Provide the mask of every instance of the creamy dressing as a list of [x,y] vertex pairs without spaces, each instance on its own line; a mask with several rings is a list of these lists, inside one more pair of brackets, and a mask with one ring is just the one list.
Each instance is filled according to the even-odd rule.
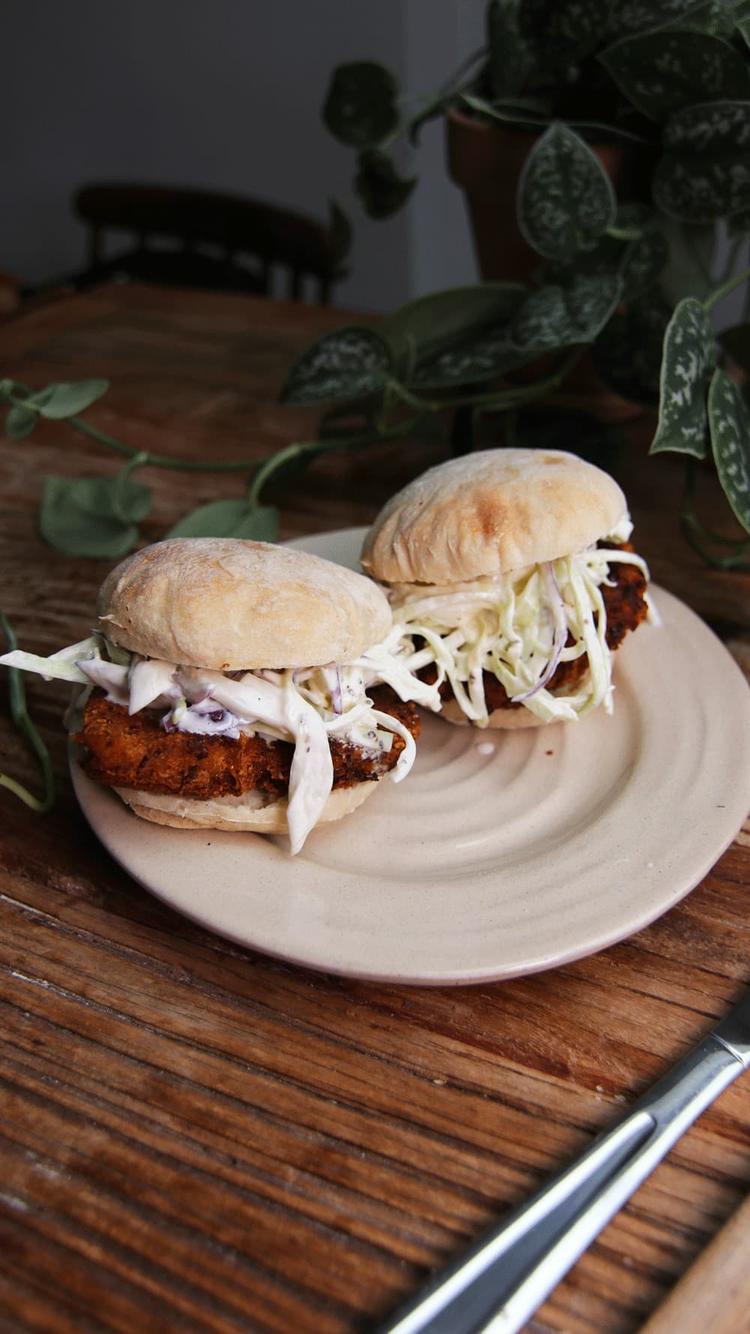
[[416,756],[412,733],[397,719],[373,707],[366,690],[380,681],[392,686],[402,701],[415,700],[437,710],[441,705],[437,688],[425,686],[406,666],[411,645],[392,635],[383,644],[372,647],[355,662],[292,670],[258,670],[229,674],[130,655],[98,633],[47,658],[18,651],[0,657],[0,663],[57,679],[103,689],[108,700],[135,714],[145,709],[160,710],[163,729],[236,739],[245,734],[294,744],[288,794],[287,816],[292,854],[299,852],[322,813],[334,785],[330,738],[336,736],[377,757],[392,750],[394,734],[404,738],[404,748],[391,775],[398,782],[408,773]]

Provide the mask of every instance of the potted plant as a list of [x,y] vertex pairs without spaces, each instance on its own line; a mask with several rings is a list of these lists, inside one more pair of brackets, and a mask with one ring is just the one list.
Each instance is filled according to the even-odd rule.
[[[601,437],[601,428],[586,415],[590,400],[571,379],[587,355],[610,390],[659,409],[651,452],[676,451],[686,462],[683,529],[708,560],[721,568],[750,567],[750,536],[716,540],[695,514],[695,492],[700,466],[714,466],[731,509],[746,535],[750,535],[750,414],[736,371],[750,371],[750,320],[716,336],[710,314],[722,294],[749,281],[739,259],[750,232],[750,0],[572,0],[489,0],[486,47],[412,118],[402,120],[394,76],[368,61],[342,67],[333,76],[323,111],[326,125],[357,152],[356,190],[372,216],[385,218],[405,201],[415,182],[399,177],[388,148],[399,132],[416,136],[425,119],[448,111],[452,134],[491,136],[499,146],[476,178],[493,184],[498,215],[524,242],[528,263],[509,276],[422,297],[388,316],[378,327],[344,327],[318,341],[290,370],[282,397],[290,403],[328,405],[316,439],[290,443],[256,468],[245,501],[215,501],[183,519],[174,531],[194,535],[274,536],[276,512],[265,503],[269,488],[330,450],[356,450],[383,440],[408,438],[436,425],[450,434],[454,450],[469,450],[480,442],[542,441],[570,448]],[[205,467],[139,454],[88,426],[77,415],[105,389],[101,382],[31,391],[0,380],[0,396],[10,407],[5,430],[19,438],[30,433],[38,417],[63,418],[127,458],[121,474],[103,487],[102,479],[52,479],[45,492],[41,528],[51,545],[74,554],[112,554],[132,547],[150,496],[132,475],[142,465]],[[723,274],[709,272],[714,236],[720,224],[731,237]]]

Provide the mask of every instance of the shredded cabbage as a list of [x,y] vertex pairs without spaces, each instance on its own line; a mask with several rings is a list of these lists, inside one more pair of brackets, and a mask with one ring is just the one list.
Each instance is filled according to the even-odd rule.
[[[135,714],[146,708],[159,709],[164,730],[237,738],[243,733],[295,744],[290,776],[287,815],[292,853],[298,853],[321,814],[334,784],[330,737],[340,737],[377,757],[392,751],[394,734],[403,738],[404,747],[390,776],[397,782],[407,775],[416,755],[412,735],[399,720],[375,708],[366,691],[380,681],[390,685],[403,701],[413,700],[438,709],[440,701],[437,689],[423,684],[407,666],[411,646],[395,634],[367,651],[358,661],[297,670],[260,670],[230,674],[184,666],[128,653],[99,633],[48,658],[16,651],[0,658],[0,663],[104,690],[108,699]],[[80,726],[80,707],[71,714],[75,726]]]
[[[611,653],[606,642],[606,611],[600,588],[609,580],[609,564],[618,561],[636,565],[648,576],[648,569],[641,556],[606,544],[500,576],[449,586],[399,585],[389,589],[395,624],[391,637],[402,640],[398,667],[409,675],[433,665],[437,671],[434,691],[447,681],[464,715],[479,727],[486,727],[489,720],[482,673],[491,672],[503,686],[510,700],[522,705],[545,722],[576,720],[600,705],[612,711]],[[586,654],[588,670],[574,688],[556,693],[547,688],[558,665]],[[626,541],[633,527],[626,518],[606,541],[616,543]]]

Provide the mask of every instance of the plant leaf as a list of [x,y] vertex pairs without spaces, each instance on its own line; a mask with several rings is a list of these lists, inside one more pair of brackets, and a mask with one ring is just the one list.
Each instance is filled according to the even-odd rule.
[[177,522],[167,533],[166,537],[229,537],[274,542],[278,534],[278,510],[268,506],[251,506],[246,499],[223,499],[200,506]]
[[671,153],[666,155],[657,163],[652,180],[653,201],[669,216],[689,223],[706,223],[715,221],[722,217],[746,212],[750,207],[750,154],[746,152],[733,155],[720,155],[715,158]]
[[664,130],[663,143],[665,150],[701,154],[730,151],[733,155],[738,149],[750,145],[750,101],[722,100],[690,105],[675,112],[669,119]]
[[673,308],[661,295],[657,287],[628,303],[624,311],[616,311],[601,331],[592,348],[592,358],[597,371],[608,386],[627,399],[643,403],[658,403],[660,371],[664,336]]
[[582,275],[578,274],[566,285],[548,285],[530,293],[520,307],[513,321],[512,332],[513,345],[520,352],[538,352],[592,342],[610,317],[621,296],[622,286],[618,275]]
[[115,558],[124,555],[132,548],[138,537],[137,523],[147,515],[151,502],[151,495],[147,488],[132,481],[120,482],[114,477],[79,478],[73,479],[48,476],[45,480],[39,519],[41,535],[50,546],[66,555]]
[[563,260],[570,258],[575,252],[591,246],[614,222],[616,214],[616,200],[611,182],[598,159],[583,139],[566,125],[555,121],[542,135],[527,157],[519,182],[517,200],[518,223],[524,237],[537,252],[550,259]]
[[623,299],[629,301],[649,290],[660,276],[666,265],[669,255],[669,248],[665,237],[659,226],[654,223],[645,228],[639,237],[628,244],[622,258],[620,271],[623,284]]
[[717,98],[744,98],[750,96],[750,75],[746,61],[734,47],[722,39],[703,33],[685,30],[664,29],[623,38],[607,48],[598,57],[624,94],[636,108],[654,120],[661,121],[674,112],[695,102],[697,92],[702,102]]
[[720,482],[734,514],[744,529],[750,534],[750,411],[739,388],[723,370],[717,369],[714,373],[708,393],[708,417],[712,449]]
[[524,0],[520,10],[520,26],[521,34],[534,52],[536,61],[546,74],[553,75],[560,74],[589,54],[601,41],[603,18],[603,7],[595,0],[557,0],[551,5],[548,0]]
[[511,97],[522,92],[527,83],[534,63],[531,48],[521,32],[520,23],[521,0],[490,0],[486,18],[488,58],[488,68],[492,97],[498,99]]
[[[427,366],[451,348],[465,349],[484,329],[507,322],[527,291],[521,284],[498,282],[480,284],[433,293],[408,303],[383,320],[377,330],[392,350],[398,374],[407,384],[415,371]],[[422,378],[420,384],[430,382]]]
[[77,415],[103,396],[109,387],[109,381],[102,379],[91,379],[81,381],[55,383],[36,393],[29,396],[28,402],[37,406],[40,415],[46,419],[61,420]]
[[432,359],[417,368],[411,383],[420,388],[440,388],[474,383],[494,377],[531,359],[530,355],[521,351],[512,343],[510,322],[506,321],[498,325],[477,331],[472,337],[454,347],[447,348]]
[[391,157],[379,149],[366,149],[359,154],[357,170],[354,181],[355,189],[368,216],[381,220],[391,216],[404,204],[416,184],[416,178],[400,178]]
[[702,458],[706,455],[707,418],[705,388],[706,375],[716,360],[716,346],[713,330],[701,303],[693,297],[687,297],[678,303],[665,332],[660,380],[660,402],[657,429],[650,448],[650,454],[671,450]]
[[374,62],[354,62],[339,66],[334,70],[322,110],[323,121],[330,133],[342,143],[358,149],[373,148],[397,129],[399,119],[397,105],[398,86],[395,77],[383,66]]
[[383,387],[386,379],[393,369],[390,348],[379,334],[367,328],[353,326],[340,329],[325,336],[305,352],[293,366],[281,391],[281,401],[290,404],[306,404],[329,400],[354,398],[375,392]]
[[8,438],[15,440],[22,440],[31,434],[37,422],[37,413],[15,406],[10,408],[5,419],[5,433]]

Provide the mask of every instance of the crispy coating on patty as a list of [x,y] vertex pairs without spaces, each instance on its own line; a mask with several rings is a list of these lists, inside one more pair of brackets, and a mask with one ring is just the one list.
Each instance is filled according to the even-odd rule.
[[[287,793],[294,744],[242,735],[237,739],[164,731],[156,713],[145,711],[129,716],[125,708],[108,701],[102,692],[94,692],[85,707],[82,730],[74,739],[86,750],[82,765],[90,778],[107,785],[199,799],[234,796],[256,789],[278,795]],[[406,743],[394,733],[391,751],[376,756],[335,737],[330,742],[334,771],[334,789],[376,779],[393,768]],[[382,685],[369,693],[375,707],[400,720],[417,739],[421,721],[414,704],[402,703],[391,689]]]
[[[647,617],[648,607],[645,597],[647,581],[641,569],[634,565],[613,561],[609,568],[612,585],[601,585],[601,591],[607,617],[606,641],[610,650],[617,650],[628,632],[635,629]],[[553,692],[570,691],[584,675],[588,667],[587,655],[583,654],[578,658],[559,664],[547,688]],[[502,684],[492,673],[483,672],[483,683],[488,713],[498,709],[517,709],[525,706],[510,701]],[[436,680],[437,671],[433,666],[419,674],[426,680]],[[442,698],[450,698],[453,693],[449,683],[445,682],[441,688]],[[630,543],[617,544],[621,550],[634,552],[636,548]],[[574,642],[569,634],[568,645]]]

